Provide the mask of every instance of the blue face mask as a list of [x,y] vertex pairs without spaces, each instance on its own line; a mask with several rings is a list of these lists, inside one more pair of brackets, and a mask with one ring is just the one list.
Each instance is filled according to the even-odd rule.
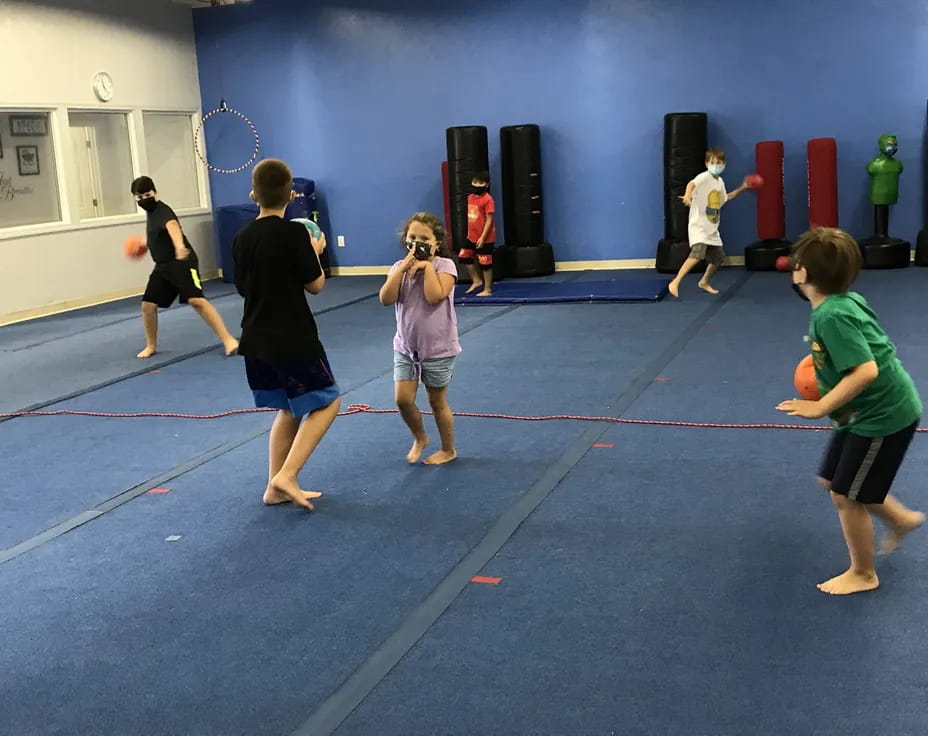
[[725,164],[710,164],[707,168],[710,173],[714,176],[720,176],[724,172],[725,168]]

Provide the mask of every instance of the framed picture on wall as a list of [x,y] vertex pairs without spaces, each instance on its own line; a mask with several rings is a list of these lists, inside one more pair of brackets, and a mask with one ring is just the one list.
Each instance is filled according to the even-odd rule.
[[40,170],[39,159],[37,146],[16,146],[19,176],[40,175]]
[[22,116],[17,116],[11,115],[9,118],[11,135],[16,136],[45,136],[48,134],[47,123],[47,116],[42,115]]

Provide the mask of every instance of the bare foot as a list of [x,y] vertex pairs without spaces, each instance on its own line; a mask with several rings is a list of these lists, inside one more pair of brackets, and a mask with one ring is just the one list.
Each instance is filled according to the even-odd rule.
[[924,513],[920,512],[913,512],[908,520],[904,523],[892,529],[882,541],[880,549],[880,553],[884,555],[892,554],[901,544],[904,537],[908,534],[924,524],[926,517]]
[[478,293],[477,296],[484,297],[491,296],[493,292],[486,290],[485,290]]
[[446,451],[442,450],[442,451],[437,452],[427,458],[424,463],[428,465],[439,465],[448,463],[454,461],[457,457],[456,451]]
[[236,354],[239,346],[239,342],[233,338],[232,340],[224,344],[225,351],[225,355],[228,357]]
[[700,281],[698,284],[699,287],[705,291],[711,294],[718,294],[719,291],[706,282]]
[[668,286],[668,292],[675,298],[679,298],[678,283],[672,280]]
[[849,569],[844,573],[818,585],[818,589],[832,595],[846,595],[873,590],[879,588],[879,581],[875,572],[863,575]]
[[270,495],[279,494],[286,497],[295,504],[311,512],[314,508],[308,499],[310,493],[316,493],[303,491],[299,486],[295,478],[288,478],[278,474],[268,485],[267,489],[264,496],[266,504]]
[[465,293],[469,294],[483,287],[483,283],[481,282],[477,282],[479,283],[472,283],[472,285],[467,289]]
[[143,359],[148,358],[152,356],[157,353],[157,348],[153,346],[147,346],[137,354],[137,358]]
[[[292,502],[293,499],[288,495],[274,489],[268,486],[263,497],[263,502],[267,505],[275,505]],[[322,493],[314,491],[303,491],[304,497],[307,501],[321,497]]]
[[429,441],[427,436],[424,436],[420,439],[415,439],[411,449],[407,455],[407,461],[412,464],[414,464],[418,462],[423,452]]

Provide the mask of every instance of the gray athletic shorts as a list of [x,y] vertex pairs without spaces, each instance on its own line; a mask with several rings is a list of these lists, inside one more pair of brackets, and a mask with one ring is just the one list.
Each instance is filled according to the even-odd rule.
[[724,250],[722,246],[704,244],[699,243],[692,246],[689,257],[701,260],[705,260],[708,264],[722,266],[725,256]]

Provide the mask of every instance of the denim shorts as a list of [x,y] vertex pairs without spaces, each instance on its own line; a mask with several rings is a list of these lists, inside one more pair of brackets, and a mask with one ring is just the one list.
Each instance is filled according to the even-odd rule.
[[428,359],[418,361],[402,353],[394,350],[394,381],[416,381],[420,380],[429,388],[443,388],[449,385],[453,376],[457,356]]
[[245,357],[246,376],[253,393],[255,406],[259,408],[269,408],[290,411],[297,419],[327,406],[339,398],[340,392],[327,360],[324,355],[320,360],[303,363],[271,364],[252,357]]

